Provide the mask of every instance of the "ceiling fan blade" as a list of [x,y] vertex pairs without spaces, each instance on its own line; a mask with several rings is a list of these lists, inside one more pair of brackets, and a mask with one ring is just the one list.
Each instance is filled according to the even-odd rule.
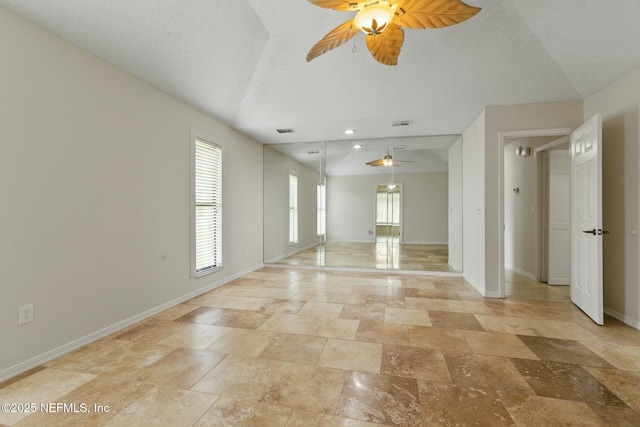
[[349,40],[359,32],[359,29],[354,25],[352,20],[349,20],[340,25],[327,34],[311,48],[305,60],[308,62],[325,53],[343,44]]
[[311,3],[319,7],[328,8],[336,10],[347,11],[356,10],[360,9],[365,2],[361,1],[359,2],[351,0],[307,0]]
[[397,65],[397,61],[404,39],[404,32],[400,26],[392,22],[387,27],[382,33],[375,35],[366,35],[366,44],[373,57],[379,62],[386,65]]
[[378,159],[370,162],[367,162],[366,165],[373,166],[383,166],[384,164],[384,160],[382,159]]
[[406,0],[398,2],[398,11],[392,22],[407,28],[418,29],[432,28],[431,29],[441,28],[457,24],[467,20],[476,15],[482,9],[476,7],[470,6],[459,0]]
[[406,163],[410,163],[413,161],[406,161],[391,159],[379,159],[369,162],[367,162],[366,165],[373,166],[399,166],[399,162]]

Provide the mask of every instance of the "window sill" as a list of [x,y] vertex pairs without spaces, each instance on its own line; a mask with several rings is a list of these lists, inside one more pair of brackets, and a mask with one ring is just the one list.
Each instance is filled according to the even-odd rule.
[[213,267],[203,270],[197,271],[193,277],[197,279],[198,278],[203,277],[210,274],[215,273],[223,269],[223,266],[215,266],[217,267]]

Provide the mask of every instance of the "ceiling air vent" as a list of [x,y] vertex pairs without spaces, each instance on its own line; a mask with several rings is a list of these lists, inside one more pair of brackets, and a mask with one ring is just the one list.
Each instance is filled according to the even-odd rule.
[[307,153],[311,155],[321,154],[320,153],[320,151],[316,150],[312,150],[314,151],[308,151]]
[[275,130],[280,134],[293,133],[296,131],[294,129],[288,128],[280,128]]
[[409,120],[404,120],[400,121],[393,121],[392,124],[393,127],[409,126],[411,123],[411,121]]

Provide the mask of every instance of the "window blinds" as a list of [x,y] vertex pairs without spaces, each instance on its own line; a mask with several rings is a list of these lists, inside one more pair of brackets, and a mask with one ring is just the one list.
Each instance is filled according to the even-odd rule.
[[298,177],[294,174],[289,174],[289,243],[294,244],[298,242]]
[[212,270],[221,268],[222,264],[222,147],[209,142],[196,139],[195,144],[195,261],[196,275],[200,276]]
[[326,185],[318,183],[317,186],[317,236],[324,236],[326,232]]

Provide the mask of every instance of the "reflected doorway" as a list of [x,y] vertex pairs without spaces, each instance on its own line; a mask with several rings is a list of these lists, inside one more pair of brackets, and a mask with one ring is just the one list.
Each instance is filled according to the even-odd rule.
[[399,269],[400,260],[399,257],[401,230],[401,201],[402,193],[400,184],[381,184],[376,186],[376,214],[375,233],[376,251],[378,255],[379,265],[377,268]]

